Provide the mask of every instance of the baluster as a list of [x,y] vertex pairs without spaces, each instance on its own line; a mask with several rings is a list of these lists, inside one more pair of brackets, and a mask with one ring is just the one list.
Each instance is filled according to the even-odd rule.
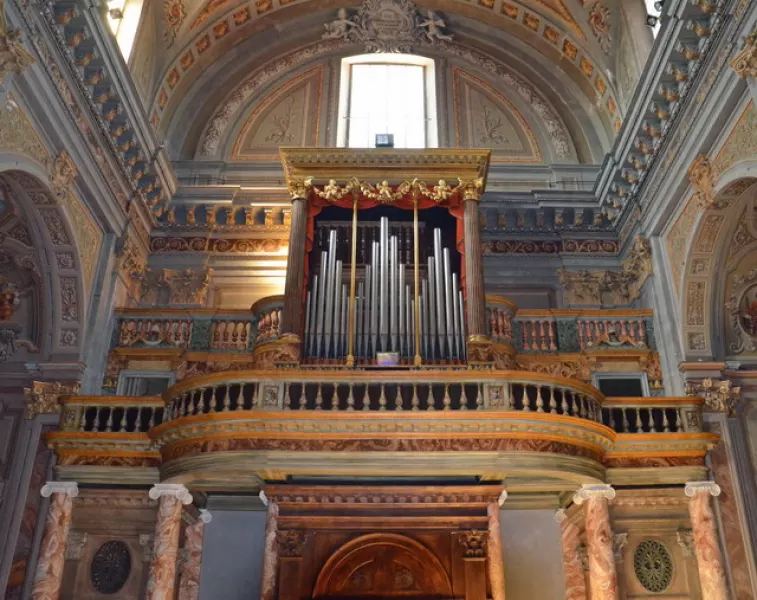
[[466,392],[466,387],[464,381],[461,385],[460,409],[461,410],[468,410],[468,400]]
[[507,338],[505,323],[506,316],[504,312],[505,311],[497,310],[497,315],[498,333],[499,337],[508,341]]
[[347,406],[347,411],[354,411],[355,399],[353,394],[354,392],[354,383],[350,381],[348,389]]
[[[147,431],[148,429],[148,431],[154,427],[155,425],[155,420],[157,411],[157,407],[150,407],[150,417],[148,421]],[[141,423],[140,419],[137,423]]]
[[111,408],[107,408],[108,413],[108,417],[106,421],[106,427],[105,431],[110,432],[112,431],[113,421],[113,409]]
[[385,393],[385,384],[381,381],[380,386],[379,407],[379,411],[385,411],[386,409],[387,401]]
[[[659,432],[658,431],[654,418],[653,407],[652,409],[651,407],[647,409],[649,417],[649,420],[650,432],[655,433]],[[663,421],[664,419],[664,409],[662,409],[663,413]]]
[[300,396],[298,400],[298,406],[299,410],[305,410],[306,408],[307,401],[306,386],[306,382],[303,381],[301,384],[301,391]]
[[608,411],[608,425],[610,429],[615,430],[616,425],[614,415],[614,411],[612,407],[611,407],[607,409]]
[[[624,320],[622,320],[621,322],[620,320],[621,330],[621,335],[624,336],[629,336],[628,321]],[[633,339],[633,335],[630,335],[631,339]]]
[[427,411],[435,411],[435,401],[433,385],[432,383],[426,384],[428,388],[427,405]]
[[544,401],[541,392],[541,385],[537,385],[536,409],[537,412],[544,412]]
[[198,401],[196,405],[194,414],[204,414],[206,406],[205,393],[208,388],[203,386],[200,390]]
[[545,343],[545,339],[543,325],[543,321],[539,320],[535,324],[536,337],[534,345],[537,349],[544,351],[546,348]]
[[585,347],[585,322],[580,320],[577,323],[579,347],[583,350]]
[[549,414],[557,414],[557,404],[555,394],[555,387],[550,385],[549,388],[550,393],[549,406]]
[[413,394],[411,401],[412,411],[419,411],[420,402],[417,391],[417,384],[413,382],[412,387]]
[[523,321],[522,331],[523,345],[525,351],[529,351],[531,348],[529,341],[528,329],[529,327],[530,321]]
[[396,389],[395,406],[395,410],[399,411],[403,411],[403,407],[402,386],[399,384],[397,384]]
[[333,392],[330,399],[330,406],[331,410],[340,410],[339,403],[338,388],[338,384],[336,383],[332,385]]
[[504,392],[505,396],[504,401],[504,410],[512,410],[513,406],[512,385],[511,381],[507,381],[504,386]]
[[370,410],[370,401],[369,386],[366,382],[364,389],[364,393],[362,401],[362,410],[366,411]]
[[256,390],[254,384],[250,384],[239,382],[239,394],[236,399],[236,403],[235,410],[240,411],[244,410],[245,398],[245,390],[249,384],[251,388],[251,407],[254,408],[255,400],[255,394]]
[[219,412],[219,402],[218,393],[218,386],[214,386],[212,389],[212,393],[211,398],[209,404],[209,412]]
[[568,390],[564,389],[562,390],[561,413],[561,414],[565,415],[569,415],[569,407],[567,399]]
[[249,348],[250,330],[251,326],[249,322],[245,322],[243,325],[241,337],[240,342],[240,349],[245,350]]
[[628,417],[628,407],[621,407],[622,415],[622,429],[623,433],[628,433],[630,430],[630,425]]
[[635,409],[636,423],[636,429],[634,433],[639,433],[643,432],[643,424],[642,426],[640,407],[636,407]]
[[555,321],[551,320],[548,324],[549,340],[549,349],[553,351],[557,350],[556,337]]
[[444,387],[443,406],[443,410],[448,411],[451,409],[451,398],[449,394],[449,384],[445,382]]
[[285,386],[285,394],[284,398],[283,403],[284,410],[290,410],[291,408],[290,385],[290,383],[286,381]]
[[323,403],[322,388],[322,383],[318,381],[315,402],[315,410],[321,410]]
[[227,382],[223,402],[223,406],[222,411],[227,413],[230,409],[231,403],[231,394],[230,396],[231,385]]
[[190,404],[192,401],[192,393],[190,392],[185,392],[184,399],[183,407],[182,416],[186,416],[189,414],[190,410]]
[[95,413],[95,417],[93,421],[92,430],[96,432],[99,431],[100,421],[100,408],[96,406]]
[[496,309],[491,309],[489,312],[489,323],[491,335],[492,338],[495,339],[498,337],[497,332],[497,324]]
[[582,394],[579,394],[578,397],[579,397],[579,401],[580,413],[581,418],[587,418],[587,401],[586,397]]
[[86,407],[82,409],[80,422],[78,430],[82,432],[86,431],[86,413],[87,409]]
[[525,412],[530,412],[531,409],[530,404],[530,400],[528,396],[527,391],[528,384],[523,383],[522,388],[522,396],[521,400],[522,406],[522,410]]
[[[127,408],[122,406],[123,410],[123,411],[122,415],[119,420],[118,429],[119,432],[124,432],[126,431],[127,413]],[[136,416],[139,417],[139,414]]]

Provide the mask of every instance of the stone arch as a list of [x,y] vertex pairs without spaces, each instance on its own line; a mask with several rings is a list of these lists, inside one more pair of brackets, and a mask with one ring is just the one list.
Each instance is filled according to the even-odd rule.
[[62,195],[71,193],[67,188],[53,191],[47,171],[36,162],[24,157],[3,155],[0,159],[0,196],[12,212],[7,219],[0,220],[0,275],[4,272],[19,281],[24,289],[20,301],[30,303],[5,322],[7,361],[14,363],[61,361],[79,361],[86,317],[85,285],[75,228]]
[[718,176],[712,175],[713,182],[711,194],[694,193],[684,210],[698,211],[687,250],[681,279],[680,296],[681,342],[686,358],[709,358],[724,359],[728,354],[725,337],[725,325],[727,296],[726,283],[726,263],[730,260],[743,258],[738,249],[732,248],[731,241],[739,228],[742,215],[757,197],[757,158],[738,163]]
[[340,547],[327,561],[318,576],[313,594],[313,598],[337,598],[376,597],[378,591],[387,597],[401,596],[408,598],[452,598],[452,588],[449,575],[437,557],[422,544],[404,535],[388,533],[375,533],[358,537]]

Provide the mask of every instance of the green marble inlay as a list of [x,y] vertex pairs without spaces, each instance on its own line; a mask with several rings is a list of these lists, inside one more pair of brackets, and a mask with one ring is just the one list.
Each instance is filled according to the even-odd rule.
[[193,326],[189,346],[189,350],[210,350],[210,338],[211,320],[203,319],[194,319]]
[[556,329],[558,352],[565,353],[579,352],[580,348],[578,338],[578,329],[576,320],[574,318],[564,319],[558,318],[556,321]]

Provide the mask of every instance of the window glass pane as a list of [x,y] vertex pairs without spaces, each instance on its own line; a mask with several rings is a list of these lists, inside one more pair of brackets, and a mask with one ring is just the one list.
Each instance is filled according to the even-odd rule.
[[385,64],[353,64],[351,68],[348,134],[348,146],[355,148],[375,146],[375,134],[380,133],[389,133],[394,135],[394,145],[398,148],[422,148],[426,146],[425,97],[424,67],[419,65]]

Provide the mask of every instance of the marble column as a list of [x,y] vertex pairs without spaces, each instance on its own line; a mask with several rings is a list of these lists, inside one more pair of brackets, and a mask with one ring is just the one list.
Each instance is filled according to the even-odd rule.
[[180,564],[178,600],[198,600],[199,596],[204,532],[204,526],[212,520],[211,514],[206,509],[201,509],[199,517],[195,523],[187,527],[185,531],[185,541]]
[[465,254],[465,279],[467,330],[469,338],[486,338],[485,303],[485,296],[483,280],[483,266],[480,235],[480,220],[478,195],[474,194],[464,200],[464,232]]
[[688,482],[685,487],[685,494],[690,498],[689,505],[689,510],[694,539],[694,545],[701,588],[702,600],[728,600],[727,584],[722,555],[720,550],[712,505],[710,496],[719,496],[721,490],[718,485],[710,481]]
[[561,531],[561,539],[563,555],[563,570],[565,594],[565,600],[587,600],[586,580],[582,563],[578,554],[578,549],[581,544],[578,527],[568,517],[565,510],[561,508],[555,515],[555,520],[560,523]]
[[299,338],[302,334],[304,303],[303,298],[304,272],[306,256],[307,212],[307,201],[301,197],[293,197],[292,204],[287,266],[284,293],[284,303],[280,332],[284,335],[295,335]]
[[180,533],[182,505],[191,504],[193,499],[186,487],[180,484],[155,484],[149,491],[149,498],[159,501],[155,531],[153,553],[150,565],[146,596],[146,600],[172,600],[174,596]]
[[505,579],[503,555],[501,539],[500,512],[500,508],[507,497],[507,492],[503,490],[498,502],[491,503],[487,506],[488,524],[488,540],[487,551],[489,578],[492,596],[492,600],[505,600],[506,595],[505,590]]
[[52,481],[45,484],[41,490],[41,496],[50,498],[43,537],[40,547],[38,561],[31,596],[32,600],[57,600],[60,595],[65,559],[65,554],[71,522],[73,504],[71,500],[78,495],[78,485],[74,482],[66,482]]
[[261,587],[260,600],[275,600],[276,596],[276,584],[278,561],[278,549],[277,536],[279,508],[276,502],[270,501],[266,498],[265,494],[261,491],[260,496],[267,508],[267,512],[264,539],[264,547],[263,568],[261,578]]
[[611,531],[608,500],[615,497],[615,490],[607,484],[589,484],[581,487],[574,497],[574,502],[579,505],[583,504],[589,569],[590,597],[594,600],[617,600],[619,596],[613,544],[613,535]]

